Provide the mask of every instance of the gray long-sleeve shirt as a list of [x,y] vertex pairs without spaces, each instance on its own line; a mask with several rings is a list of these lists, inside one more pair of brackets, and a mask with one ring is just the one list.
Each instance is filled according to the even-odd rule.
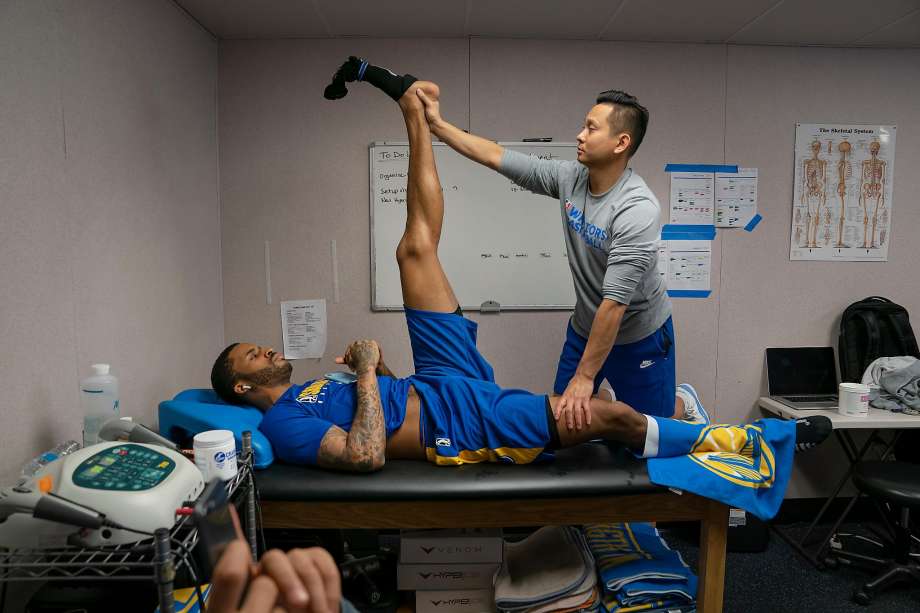
[[540,159],[505,148],[499,170],[504,176],[532,192],[559,199],[568,254],[576,295],[576,303],[572,324],[576,332],[584,337],[589,336],[595,314],[604,298],[628,305],[614,344],[632,343],[648,336],[660,327],[671,314],[671,304],[657,266],[658,245],[660,236],[660,205],[642,178],[630,169],[626,169],[616,184],[603,194],[590,194],[587,168],[578,162]]

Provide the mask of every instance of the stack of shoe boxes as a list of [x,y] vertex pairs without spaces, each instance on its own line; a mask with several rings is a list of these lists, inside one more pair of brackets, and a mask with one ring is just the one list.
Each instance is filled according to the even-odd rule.
[[503,542],[501,529],[460,529],[453,530],[404,531],[400,536],[400,557],[397,576],[397,586],[399,590],[414,590],[416,594],[416,613],[477,613],[494,611],[493,579],[502,562]]

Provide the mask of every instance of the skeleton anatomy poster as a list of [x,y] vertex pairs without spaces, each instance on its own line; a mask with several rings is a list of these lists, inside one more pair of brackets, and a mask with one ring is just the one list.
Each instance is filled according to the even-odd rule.
[[792,213],[790,260],[887,261],[887,251],[891,240],[892,192],[896,135],[896,126],[821,124],[796,124],[794,197]]

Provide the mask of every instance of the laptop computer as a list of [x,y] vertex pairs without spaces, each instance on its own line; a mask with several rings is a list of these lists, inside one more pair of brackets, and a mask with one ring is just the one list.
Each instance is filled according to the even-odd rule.
[[792,348],[766,348],[767,374],[770,398],[797,409],[816,409],[835,408],[838,404],[838,387],[834,351],[832,347],[796,347]]

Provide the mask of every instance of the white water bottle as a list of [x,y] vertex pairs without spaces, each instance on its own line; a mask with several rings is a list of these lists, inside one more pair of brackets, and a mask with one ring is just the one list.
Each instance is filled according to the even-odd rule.
[[93,375],[82,380],[80,386],[81,405],[83,410],[84,419],[83,434],[83,447],[99,442],[98,435],[103,424],[110,419],[119,417],[118,380],[109,372],[111,367],[107,364],[92,364]]

